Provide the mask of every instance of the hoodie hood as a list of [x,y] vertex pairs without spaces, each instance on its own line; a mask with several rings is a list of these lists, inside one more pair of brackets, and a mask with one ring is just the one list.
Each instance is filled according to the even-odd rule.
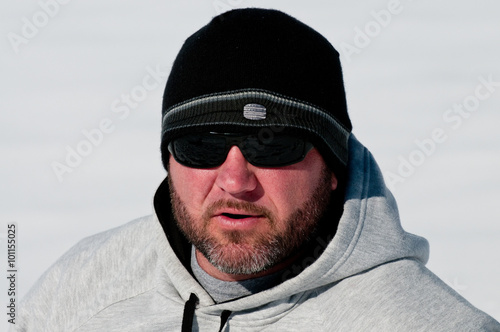
[[[164,220],[170,212],[165,209],[169,198],[164,196],[168,191],[167,180],[160,187],[155,198],[155,208],[169,240],[171,246],[165,246],[164,250],[169,251],[168,255],[176,254],[179,260],[169,260],[168,265],[175,265],[167,268],[173,286],[179,293],[184,301],[188,301],[192,292],[197,295],[201,310],[218,314],[223,310],[239,311],[247,310],[291,297],[338,282],[348,277],[362,273],[382,264],[402,259],[418,260],[423,264],[427,263],[429,250],[427,241],[421,237],[405,232],[401,226],[397,206],[394,198],[385,185],[382,174],[372,155],[352,134],[349,140],[348,178],[345,197],[344,210],[339,222],[336,234],[329,243],[318,243],[318,251],[325,249],[318,257],[307,257],[295,263],[296,267],[307,266],[300,274],[283,282],[277,286],[253,295],[224,303],[216,304],[192,276],[187,266],[179,261],[185,260],[185,250],[190,246],[171,220]],[[271,310],[270,315],[277,314]]]

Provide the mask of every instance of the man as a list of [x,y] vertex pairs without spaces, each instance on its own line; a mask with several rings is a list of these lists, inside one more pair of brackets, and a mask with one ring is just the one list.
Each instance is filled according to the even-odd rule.
[[405,232],[401,227],[395,203],[372,156],[351,133],[338,54],[324,37],[291,17],[274,10],[244,9],[223,13],[186,40],[175,61],[166,86],[163,105],[162,157],[169,176],[159,187],[154,200],[155,214],[83,240],[46,272],[25,300],[19,314],[19,331],[402,331],[500,331],[500,324],[474,307],[425,268],[429,247],[424,239]]

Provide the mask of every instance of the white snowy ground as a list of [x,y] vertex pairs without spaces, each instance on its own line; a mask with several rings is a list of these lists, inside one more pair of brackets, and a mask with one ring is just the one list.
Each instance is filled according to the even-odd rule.
[[[341,53],[349,108],[356,136],[371,149],[388,179],[399,204],[403,227],[427,238],[431,245],[430,268],[476,306],[500,319],[500,119],[500,37],[499,2],[492,0],[464,1],[380,0],[361,3],[350,1],[253,1],[239,0],[193,1],[41,0],[25,2],[3,1],[0,5],[1,36],[0,121],[1,184],[0,199],[2,250],[0,265],[5,267],[7,224],[17,223],[17,294],[20,299],[44,270],[81,238],[122,224],[134,218],[151,213],[153,193],[164,176],[159,153],[161,98],[166,75],[184,39],[221,11],[236,7],[273,7],[288,12],[324,34]],[[1,277],[0,288],[2,301],[6,301],[7,282]],[[55,162],[69,167],[58,176],[53,168]],[[79,159],[67,151],[79,149],[87,154]],[[4,327],[6,317],[3,313],[0,326]],[[96,127],[103,132],[101,139],[96,133]],[[94,138],[91,143],[84,133]]]

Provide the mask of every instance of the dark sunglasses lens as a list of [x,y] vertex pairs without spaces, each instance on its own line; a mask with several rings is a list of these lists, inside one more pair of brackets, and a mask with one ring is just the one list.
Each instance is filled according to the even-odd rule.
[[250,163],[256,166],[270,167],[274,167],[290,165],[300,161],[304,158],[306,152],[306,143],[303,139],[282,135],[275,135],[264,140],[260,140],[256,137],[248,137],[240,146],[245,157]]
[[197,168],[209,168],[218,166],[223,163],[226,157],[226,142],[224,138],[213,135],[188,135],[178,138],[171,142],[171,151],[176,161],[185,166]]

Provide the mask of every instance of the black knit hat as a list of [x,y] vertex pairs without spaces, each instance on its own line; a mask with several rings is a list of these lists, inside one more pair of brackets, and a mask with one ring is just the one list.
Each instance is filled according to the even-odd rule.
[[168,156],[167,144],[173,139],[186,133],[199,132],[250,132],[271,135],[276,132],[285,132],[305,137],[311,141],[334,171],[344,173],[347,162],[348,138],[352,128],[347,111],[339,54],[322,35],[299,21],[279,11],[252,8],[234,10],[221,14],[186,40],[175,61],[166,85],[163,102],[162,145],[163,163],[167,166]]

